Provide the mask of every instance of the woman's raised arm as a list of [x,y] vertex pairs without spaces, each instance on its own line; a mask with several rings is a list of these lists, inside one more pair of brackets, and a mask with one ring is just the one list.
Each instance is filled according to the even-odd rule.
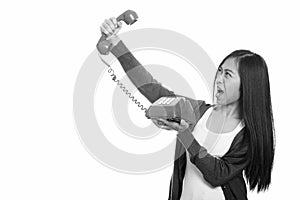
[[173,91],[171,91],[161,85],[161,83],[154,79],[150,73],[140,63],[120,39],[117,34],[122,26],[122,22],[117,22],[116,18],[113,17],[105,20],[102,24],[100,28],[103,33],[108,37],[105,39],[110,41],[113,47],[111,53],[117,58],[127,75],[131,81],[142,94],[152,103],[153,103],[161,97],[166,96],[176,96]]
[[146,70],[144,66],[140,64],[140,63],[128,49],[123,42],[123,41],[120,40],[117,44],[117,45],[113,47],[112,51],[111,51],[114,56],[116,56],[127,75],[132,82],[143,95],[152,103],[153,103],[158,99],[163,96],[175,96],[174,92],[169,90],[161,85],[161,83],[154,79],[152,75]]

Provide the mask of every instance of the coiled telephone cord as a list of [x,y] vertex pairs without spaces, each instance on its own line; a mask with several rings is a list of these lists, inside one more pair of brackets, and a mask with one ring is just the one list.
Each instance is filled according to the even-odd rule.
[[117,84],[122,90],[125,94],[129,96],[129,100],[130,99],[136,104],[137,104],[138,107],[146,113],[147,112],[147,108],[144,107],[131,93],[131,91],[130,93],[123,84],[123,83],[120,82],[120,79],[119,81],[114,73],[114,70],[112,68],[102,57],[98,51],[98,54],[100,58],[105,65],[107,65],[108,69],[108,73],[110,73],[113,81],[117,83]]

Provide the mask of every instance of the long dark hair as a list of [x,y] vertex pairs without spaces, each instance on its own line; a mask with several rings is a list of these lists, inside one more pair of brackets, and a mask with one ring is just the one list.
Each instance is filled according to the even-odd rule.
[[[220,65],[221,67],[228,58],[234,58],[237,65],[241,83],[240,89],[239,110],[240,117],[245,121],[246,135],[249,139],[249,148],[248,153],[250,162],[245,169],[245,174],[248,185],[249,183],[250,190],[254,190],[256,186],[258,192],[268,189],[271,182],[271,174],[273,165],[275,150],[275,132],[273,120],[272,104],[271,103],[269,78],[267,65],[264,59],[259,55],[248,50],[236,50],[224,58]],[[214,82],[214,89],[215,87],[215,80]]]

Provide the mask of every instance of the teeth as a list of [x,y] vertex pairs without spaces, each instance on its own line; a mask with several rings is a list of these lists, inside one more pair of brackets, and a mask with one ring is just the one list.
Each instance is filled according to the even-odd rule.
[[218,90],[216,94],[216,97],[219,98],[223,93],[223,91]]

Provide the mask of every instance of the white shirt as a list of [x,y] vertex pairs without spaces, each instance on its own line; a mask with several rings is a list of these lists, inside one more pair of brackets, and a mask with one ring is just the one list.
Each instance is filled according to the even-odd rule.
[[[209,131],[206,125],[207,120],[211,113],[214,107],[212,106],[206,111],[196,125],[192,134],[200,145],[204,146],[207,149],[208,153],[214,156],[221,157],[228,151],[234,138],[237,134],[244,126],[244,124],[242,120],[233,131],[224,133],[216,133]],[[187,162],[184,180],[183,181],[183,187],[182,194],[180,200],[225,200],[225,198],[221,187],[219,186],[214,188],[204,179],[202,174],[200,170],[192,163],[191,164],[189,154],[186,149],[187,158]]]

